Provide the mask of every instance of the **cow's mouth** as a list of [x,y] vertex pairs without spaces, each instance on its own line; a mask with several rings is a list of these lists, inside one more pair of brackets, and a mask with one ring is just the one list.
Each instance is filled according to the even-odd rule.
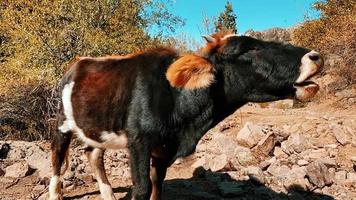
[[315,96],[319,89],[319,85],[312,81],[311,79],[320,71],[323,66],[323,60],[319,53],[315,52],[316,51],[312,51],[303,56],[302,60],[302,64],[300,68],[300,75],[294,84],[294,88],[296,89],[295,96],[295,98],[301,101],[305,101],[309,100]]

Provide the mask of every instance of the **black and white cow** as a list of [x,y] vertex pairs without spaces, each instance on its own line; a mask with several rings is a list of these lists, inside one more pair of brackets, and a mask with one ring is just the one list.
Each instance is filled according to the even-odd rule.
[[61,83],[62,101],[58,116],[59,132],[53,136],[52,147],[52,158],[53,176],[50,182],[49,193],[52,200],[61,198],[61,166],[66,163],[69,144],[74,133],[86,146],[86,153],[97,180],[103,199],[115,199],[111,186],[106,176],[103,161],[104,150],[108,148],[129,148],[130,162],[133,184],[133,199],[160,199],[163,181],[168,167],[178,158],[192,154],[199,140],[207,131],[247,102],[263,102],[289,98],[307,100],[314,96],[320,87],[309,79],[317,73],[323,65],[323,61],[319,53],[300,47],[258,40],[253,38],[220,32],[211,36],[204,36],[208,44],[197,54],[181,55],[169,48],[158,48],[122,57],[116,56],[97,58],[80,58],[66,73]]

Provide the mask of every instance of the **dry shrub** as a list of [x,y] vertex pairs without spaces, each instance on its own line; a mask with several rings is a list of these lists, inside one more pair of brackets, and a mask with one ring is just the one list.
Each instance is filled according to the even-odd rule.
[[[152,1],[148,0],[140,0],[80,1],[70,0],[37,1],[19,0],[7,0],[0,2],[0,139],[21,139],[26,140],[47,139],[53,130],[55,122],[54,117],[56,102],[55,87],[67,65],[76,55],[85,56],[101,56],[113,54],[125,54],[144,49],[161,45],[161,34],[173,32],[176,26],[180,26],[183,22],[180,18],[173,15],[168,11],[164,3],[171,0]],[[153,36],[149,35],[146,30],[154,26],[157,33]]]
[[328,0],[326,1],[320,1],[315,4],[314,7],[321,12],[321,18],[316,20],[310,20],[305,22],[299,27],[294,30],[293,35],[293,40],[296,44],[321,51],[325,55],[331,55],[331,54],[339,56],[342,59],[336,60],[335,66],[339,67],[336,69],[326,69],[334,72],[339,77],[338,81],[343,83],[343,87],[353,86],[356,82],[356,72],[355,68],[356,60],[356,5],[353,0]]
[[14,140],[18,139],[31,141],[32,140],[36,140],[49,139],[50,134],[55,130],[55,115],[58,103],[58,99],[56,90],[50,84],[34,82],[34,83],[25,84],[20,87],[12,88],[8,91],[14,95],[0,95],[0,139],[9,139]]

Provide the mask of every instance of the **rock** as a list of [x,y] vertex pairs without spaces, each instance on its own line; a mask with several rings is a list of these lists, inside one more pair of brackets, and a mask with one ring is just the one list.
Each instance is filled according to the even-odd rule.
[[86,185],[88,185],[94,182],[94,177],[92,175],[86,174],[84,175],[82,175],[77,178],[81,179]]
[[309,164],[309,162],[305,160],[298,160],[297,163],[299,166],[304,166]]
[[204,156],[202,157],[192,164],[192,167],[195,168],[202,167],[206,170],[208,170],[207,166],[206,165],[207,160],[206,156]]
[[352,172],[348,172],[350,173],[347,173],[345,182],[345,186],[350,187],[354,187],[356,183],[356,173]]
[[356,156],[351,156],[353,157],[350,157],[351,163],[352,161],[355,166],[356,164]]
[[331,167],[335,167],[337,166],[336,159],[331,158],[327,157],[323,157],[325,158],[320,158],[319,161],[325,165],[325,166],[329,168]]
[[333,134],[338,142],[343,145],[350,144],[352,140],[352,135],[351,135],[346,131],[345,131],[341,125],[335,124],[337,125],[332,125],[332,128]]
[[283,165],[279,162],[277,161],[269,166],[267,170],[268,173],[279,179],[283,179],[289,176],[291,170],[287,165]]
[[259,165],[259,167],[263,170],[267,169],[272,163],[276,162],[276,158],[274,157],[273,157],[269,159],[261,162]]
[[277,159],[282,158],[286,158],[289,156],[287,154],[283,152],[283,150],[279,147],[275,147],[273,154]]
[[233,182],[223,181],[225,182],[221,182],[218,184],[218,188],[220,192],[220,194],[224,197],[235,197],[241,195],[245,193],[245,190],[243,188],[244,184],[240,182]]
[[5,171],[4,170],[0,168],[0,176],[4,176],[5,175]]
[[300,153],[311,147],[310,143],[306,140],[305,136],[299,133],[292,133],[288,138],[288,140],[281,143],[281,147],[284,152],[288,154],[296,153]]
[[255,148],[266,155],[267,155],[272,151],[275,146],[277,142],[277,139],[274,133],[269,133],[263,137],[258,143]]
[[290,189],[288,188],[292,188],[301,189],[303,192],[306,191],[310,190],[312,187],[308,180],[305,178],[299,178],[295,179],[290,178],[286,179],[283,183],[284,187]]
[[345,184],[346,176],[347,172],[345,171],[337,171],[339,172],[335,172],[334,181],[335,183],[339,185],[343,185]]
[[260,39],[268,41],[283,42],[288,42],[292,40],[291,33],[292,31],[288,29],[276,28],[272,28],[264,31],[255,31],[251,29],[246,31],[245,34],[245,35],[256,38],[256,39]]
[[328,152],[323,148],[321,149],[311,150],[307,152],[302,152],[301,155],[302,156],[306,159],[310,160],[308,161],[313,161],[326,158],[328,156]]
[[5,175],[3,176],[8,177],[19,178],[24,177],[30,174],[32,170],[30,168],[27,163],[21,162],[19,162],[14,164],[10,166],[8,166],[5,170]]
[[245,168],[245,172],[250,178],[250,179],[264,184],[265,182],[265,177],[262,170],[258,167],[252,166],[247,166],[249,167]]
[[192,166],[194,168],[202,167],[206,170],[210,170],[215,172],[222,171],[228,171],[233,169],[234,168],[229,159],[225,154],[220,154],[222,155],[206,155],[201,158],[195,162]]
[[237,168],[239,167],[235,166],[236,164],[236,160],[240,165],[245,166],[251,165],[255,163],[256,163],[256,159],[253,155],[250,149],[249,148],[241,147],[237,147],[235,150],[235,159],[232,160],[232,163],[236,169]]
[[222,171],[228,171],[232,169],[232,167],[228,158],[225,154],[221,154],[221,155],[216,156],[211,159],[210,158],[207,164],[211,170],[211,171],[215,172]]
[[46,188],[45,185],[36,185],[33,189],[33,191],[42,191]]
[[322,163],[318,161],[314,161],[308,165],[306,169],[307,171],[307,173],[306,173],[311,183],[315,185],[320,188],[324,187],[326,185],[331,185],[333,182],[333,178],[328,170],[328,168]]
[[240,144],[243,146],[251,148],[255,146],[264,136],[263,129],[263,127],[259,125],[251,123],[252,122],[246,122],[246,123],[243,128],[239,131],[236,138],[239,144]]
[[209,152],[216,155],[225,154],[230,159],[234,158],[236,149],[237,148],[242,147],[230,137],[223,135],[219,135],[215,137],[209,145]]

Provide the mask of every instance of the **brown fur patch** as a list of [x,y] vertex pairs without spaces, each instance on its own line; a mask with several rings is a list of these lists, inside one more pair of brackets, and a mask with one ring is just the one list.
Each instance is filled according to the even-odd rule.
[[200,49],[200,54],[205,55],[211,54],[212,53],[216,51],[217,49],[225,44],[226,40],[223,40],[224,37],[231,34],[233,34],[235,33],[231,30],[225,30],[218,32],[210,36],[213,37],[215,40],[215,42],[208,42],[204,48]]
[[167,79],[170,83],[172,87],[182,88],[187,89],[196,89],[200,88],[207,87],[214,81],[213,67],[210,62],[203,58],[199,56],[191,54],[187,54],[180,58],[172,64],[169,67],[166,74]]

